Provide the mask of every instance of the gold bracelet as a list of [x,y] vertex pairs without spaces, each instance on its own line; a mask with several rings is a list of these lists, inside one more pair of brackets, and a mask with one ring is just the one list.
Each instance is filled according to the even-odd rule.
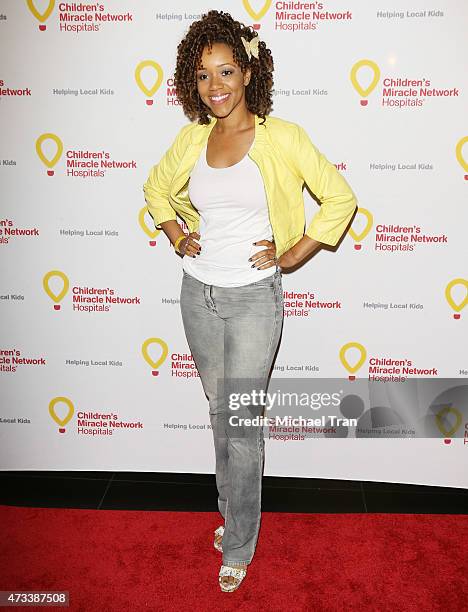
[[173,245],[175,250],[179,253],[182,254],[179,250],[178,247],[179,243],[188,236],[185,233],[183,234],[177,238]]

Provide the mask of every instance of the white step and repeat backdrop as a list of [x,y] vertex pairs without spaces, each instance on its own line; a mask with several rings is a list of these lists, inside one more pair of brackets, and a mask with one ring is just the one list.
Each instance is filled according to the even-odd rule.
[[[187,120],[178,103],[172,83],[177,45],[192,21],[213,7],[255,27],[271,49],[275,62],[274,115],[303,125],[316,145],[346,177],[360,201],[352,227],[336,252],[325,249],[294,274],[284,274],[285,322],[274,378],[355,378],[364,381],[381,376],[431,379],[435,386],[427,401],[442,407],[426,417],[437,425],[435,436],[361,437],[351,428],[328,429],[328,435],[269,432],[265,474],[468,486],[468,434],[466,406],[468,291],[466,232],[468,217],[468,107],[467,102],[468,4],[459,0],[413,1],[333,0],[310,2],[104,0],[79,2],[4,0],[0,1],[0,166],[1,188],[0,249],[2,261],[0,295],[1,469],[213,472],[214,460],[207,402],[187,345],[179,312],[181,261],[145,211],[142,186],[152,165],[157,163]],[[305,189],[307,222],[319,208]]]

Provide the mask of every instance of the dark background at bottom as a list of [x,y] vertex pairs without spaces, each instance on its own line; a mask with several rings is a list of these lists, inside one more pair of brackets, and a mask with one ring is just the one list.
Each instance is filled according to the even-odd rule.
[[[199,511],[217,511],[217,495],[214,475],[141,472],[23,471],[0,471],[0,504],[17,506],[104,509]],[[285,478],[266,476],[263,481],[262,510],[268,512],[332,513],[400,513],[423,514],[468,514],[468,489],[464,489],[405,484],[323,479]]]

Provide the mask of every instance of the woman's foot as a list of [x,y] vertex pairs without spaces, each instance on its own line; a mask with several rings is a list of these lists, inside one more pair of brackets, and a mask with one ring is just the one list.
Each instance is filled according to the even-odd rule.
[[222,565],[219,574],[219,582],[221,590],[225,592],[231,592],[236,590],[240,585],[246,575],[247,569],[247,564],[241,563],[243,564]]
[[222,552],[222,539],[224,532],[224,526],[220,526],[215,530],[214,535],[215,533],[214,546],[217,551]]

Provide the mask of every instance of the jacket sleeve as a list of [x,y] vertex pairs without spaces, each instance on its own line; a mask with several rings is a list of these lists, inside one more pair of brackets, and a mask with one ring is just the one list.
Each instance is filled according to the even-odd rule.
[[305,130],[301,126],[297,126],[294,145],[294,156],[299,174],[313,193],[321,202],[320,210],[315,214],[307,228],[305,234],[313,239],[332,246],[337,244],[357,207],[357,199],[351,188],[345,179],[331,162],[314,146]]
[[148,210],[154,221],[156,229],[160,229],[159,225],[164,222],[170,220],[176,220],[176,213],[170,203],[169,199],[170,185],[186,146],[186,137],[187,131],[193,124],[188,124],[181,129],[170,147],[165,153],[158,164],[154,165],[150,172],[147,180],[143,186],[144,195]]

